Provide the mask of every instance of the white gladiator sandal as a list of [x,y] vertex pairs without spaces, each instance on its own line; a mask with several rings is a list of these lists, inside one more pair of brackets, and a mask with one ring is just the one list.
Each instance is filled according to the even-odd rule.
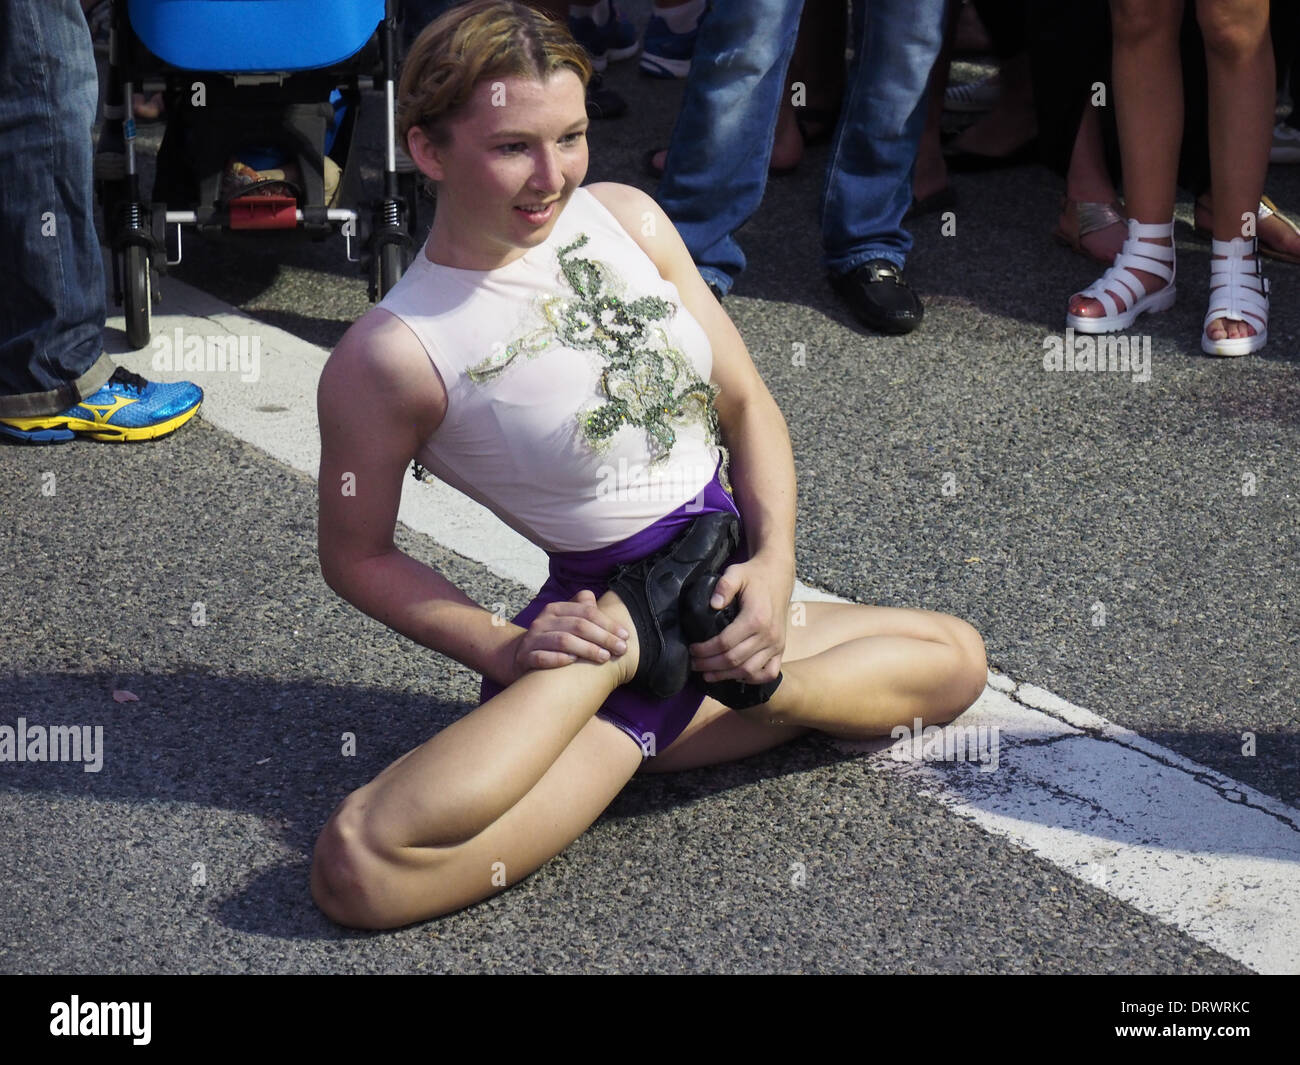
[[[1112,265],[1097,282],[1076,295],[1100,301],[1106,314],[1099,317],[1086,317],[1067,313],[1067,325],[1081,333],[1103,333],[1127,329],[1141,313],[1167,310],[1175,301],[1176,252],[1172,244],[1174,224],[1172,220],[1166,224],[1144,224],[1128,218],[1129,235]],[[1134,268],[1162,277],[1168,284],[1148,294],[1142,281],[1132,272]],[[1107,289],[1123,296],[1127,309],[1123,310]],[[1152,239],[1171,239],[1170,246],[1152,243]]]
[[[1253,261],[1244,257],[1256,251],[1255,244],[1239,237],[1228,241],[1212,240],[1212,255],[1226,257],[1211,259],[1211,276],[1210,305],[1204,320],[1201,347],[1206,354],[1225,356],[1238,356],[1250,354],[1262,348],[1267,341],[1268,300],[1269,282],[1263,277],[1258,254]],[[1241,321],[1255,329],[1255,336],[1211,340],[1207,331],[1210,323],[1218,318]]]

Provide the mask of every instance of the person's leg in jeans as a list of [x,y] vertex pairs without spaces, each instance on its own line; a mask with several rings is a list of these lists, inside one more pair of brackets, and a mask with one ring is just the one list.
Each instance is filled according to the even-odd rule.
[[717,0],[702,21],[680,111],[669,144],[666,169],[655,197],[676,226],[705,280],[725,295],[745,266],[745,257],[733,235],[758,209],[765,188],[779,107],[804,0]]
[[62,410],[105,384],[115,366],[103,355],[104,289],[102,259],[93,219],[91,131],[95,115],[98,84],[88,27],[77,0],[6,0],[9,10],[0,24],[0,237],[6,252],[0,259],[0,371],[0,416],[51,413]]
[[103,354],[104,284],[101,254],[93,220],[92,133],[98,85],[90,34],[78,0],[7,0],[7,15],[0,23],[0,236],[5,250],[0,267],[0,435],[36,443],[63,442],[80,433],[99,440],[148,440],[172,431],[196,414],[203,394],[193,383],[156,384],[119,368]]
[[920,322],[921,305],[900,278],[913,239],[901,224],[911,202],[912,175],[925,118],[925,93],[929,75],[942,44],[946,0],[860,0],[853,5],[851,34],[854,56],[849,69],[846,94],[827,170],[822,205],[824,264],[837,291],[868,326],[888,332],[907,332]]
[[844,274],[873,259],[884,259],[902,269],[912,246],[911,236],[901,225],[911,199],[911,177],[925,116],[925,91],[930,71],[942,45],[945,0],[860,0],[853,5],[852,27],[854,56],[849,69],[846,95],[827,170],[822,209],[825,266],[832,275]]

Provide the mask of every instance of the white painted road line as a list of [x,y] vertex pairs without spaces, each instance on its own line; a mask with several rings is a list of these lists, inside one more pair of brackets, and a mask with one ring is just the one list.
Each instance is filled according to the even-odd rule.
[[[1058,865],[1064,870],[1264,974],[1300,973],[1300,812],[1040,689],[995,674],[979,702],[943,731],[944,738],[965,733],[965,744],[947,738],[948,751],[966,751],[967,761],[932,761],[925,752],[942,750],[941,738],[840,746],[878,752],[872,767],[909,776],[952,811]],[[994,747],[991,772],[973,755],[987,746]],[[1050,702],[1050,712],[1034,708]],[[985,729],[982,738],[968,730]]]
[[[990,673],[990,685],[978,703],[954,724],[930,736],[840,746],[872,754],[872,767],[914,779],[948,809],[1262,973],[1300,973],[1300,812],[1037,687]],[[329,352],[249,317],[184,284],[168,278],[154,321],[155,343],[141,352],[114,354],[126,368],[158,380],[193,380],[205,389],[202,418],[314,478],[320,459],[314,388]],[[399,517],[408,527],[528,588],[539,587],[546,577],[546,556],[480,506],[442,484],[422,485],[407,477]],[[165,368],[178,338],[198,356],[190,337],[258,338],[257,374],[203,369]],[[801,584],[795,598],[843,601]],[[948,743],[948,761],[926,756],[941,750]]]

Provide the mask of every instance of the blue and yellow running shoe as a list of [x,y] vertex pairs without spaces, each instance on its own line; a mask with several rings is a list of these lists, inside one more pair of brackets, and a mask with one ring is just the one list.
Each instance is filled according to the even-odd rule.
[[154,439],[172,432],[196,415],[203,398],[203,391],[191,382],[157,383],[119,367],[105,385],[79,403],[58,414],[0,419],[0,434],[31,443],[65,443],[80,435],[102,441],[132,441]]

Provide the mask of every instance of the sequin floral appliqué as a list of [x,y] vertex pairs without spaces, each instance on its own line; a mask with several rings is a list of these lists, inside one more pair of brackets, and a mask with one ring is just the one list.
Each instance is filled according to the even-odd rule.
[[[599,386],[604,399],[581,410],[577,416],[581,436],[597,453],[605,450],[614,434],[625,424],[645,430],[653,464],[666,460],[677,438],[674,423],[703,421],[711,442],[722,450],[721,433],[713,403],[719,389],[700,378],[661,325],[674,315],[676,307],[665,299],[648,296],[626,301],[619,279],[606,264],[581,258],[574,254],[588,242],[587,234],[581,234],[557,252],[562,275],[575,296],[557,295],[544,299],[540,306],[548,324],[496,350],[491,356],[466,370],[471,380],[480,384],[498,377],[521,357],[532,358],[556,344],[598,355],[603,364]],[[725,485],[726,450],[722,453]]]

